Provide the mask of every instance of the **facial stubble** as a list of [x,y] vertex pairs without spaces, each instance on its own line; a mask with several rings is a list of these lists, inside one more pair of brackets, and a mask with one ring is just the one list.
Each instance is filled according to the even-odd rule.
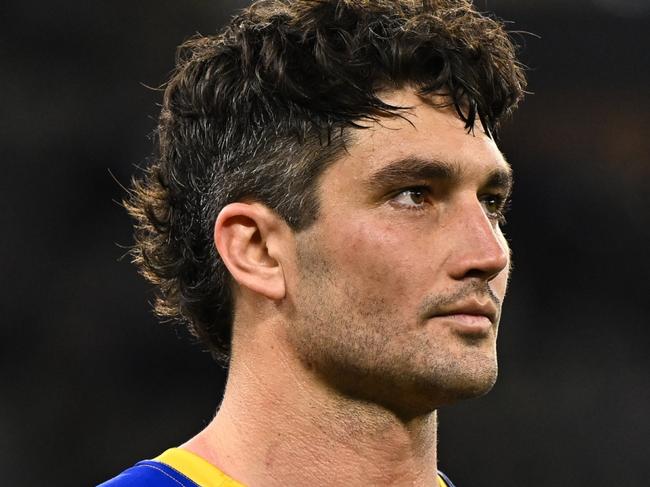
[[493,348],[466,341],[439,330],[430,330],[420,317],[425,310],[459,299],[464,295],[474,295],[485,292],[485,286],[472,283],[441,295],[424,297],[418,309],[407,311],[398,307],[399,302],[387,288],[391,276],[382,276],[387,286],[380,286],[380,292],[350,281],[349,269],[339,269],[328,257],[314,237],[299,240],[297,251],[300,279],[296,294],[294,315],[286,333],[291,345],[304,366],[332,390],[350,399],[379,404],[401,415],[414,416],[430,413],[440,406],[462,399],[483,395],[493,387],[497,374],[496,353]]

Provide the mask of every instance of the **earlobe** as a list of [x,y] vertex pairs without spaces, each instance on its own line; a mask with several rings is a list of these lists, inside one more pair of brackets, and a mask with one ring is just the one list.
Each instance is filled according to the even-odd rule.
[[282,219],[265,206],[257,202],[251,203],[236,202],[224,207],[217,217],[214,229],[214,243],[224,263],[236,282],[241,286],[272,300],[284,299],[286,289],[281,260]]

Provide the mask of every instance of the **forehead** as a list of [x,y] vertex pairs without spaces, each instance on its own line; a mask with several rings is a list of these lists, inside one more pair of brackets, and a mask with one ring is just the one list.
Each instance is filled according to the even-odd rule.
[[423,99],[410,90],[401,90],[385,94],[381,99],[392,105],[411,108],[403,112],[404,117],[384,118],[363,129],[354,129],[347,153],[332,169],[346,179],[356,179],[368,177],[389,163],[402,159],[436,160],[456,168],[461,176],[479,176],[497,170],[510,171],[509,167],[494,141],[485,133],[480,125],[476,125],[473,131],[469,134],[452,106],[439,106],[446,101],[440,97],[433,99]]

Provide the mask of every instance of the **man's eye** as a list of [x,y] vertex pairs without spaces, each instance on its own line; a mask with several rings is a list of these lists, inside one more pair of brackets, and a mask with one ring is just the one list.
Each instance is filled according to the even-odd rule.
[[486,210],[487,215],[490,219],[495,220],[502,224],[506,223],[505,222],[505,213],[507,209],[507,202],[502,196],[498,195],[486,195],[482,200],[484,206]]
[[428,192],[426,188],[408,188],[397,193],[391,200],[393,204],[410,209],[421,209],[426,202]]

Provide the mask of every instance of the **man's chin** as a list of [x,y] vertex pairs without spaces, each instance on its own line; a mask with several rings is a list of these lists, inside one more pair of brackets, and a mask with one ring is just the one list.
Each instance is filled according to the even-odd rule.
[[492,389],[496,382],[497,376],[497,368],[494,366],[477,371],[471,374],[464,373],[448,381],[443,388],[444,393],[441,395],[444,399],[444,405],[452,404],[459,401],[481,397],[486,394]]
[[493,387],[497,378],[497,371],[496,364],[482,368],[480,371],[461,371],[447,375],[412,377],[412,381],[404,381],[393,389],[394,393],[383,397],[384,405],[402,417],[415,417],[428,414],[441,407],[456,403],[460,401],[480,397],[488,393]]
[[450,392],[450,396],[454,398],[457,401],[476,398],[483,396],[490,392],[496,382],[496,375],[494,379],[486,382],[467,385],[464,387]]
[[496,357],[492,354],[477,356],[473,356],[469,359],[445,364],[436,364],[428,370],[421,370],[413,375],[409,385],[412,396],[421,407],[433,409],[463,400],[480,397],[488,393],[496,383],[498,372]]

